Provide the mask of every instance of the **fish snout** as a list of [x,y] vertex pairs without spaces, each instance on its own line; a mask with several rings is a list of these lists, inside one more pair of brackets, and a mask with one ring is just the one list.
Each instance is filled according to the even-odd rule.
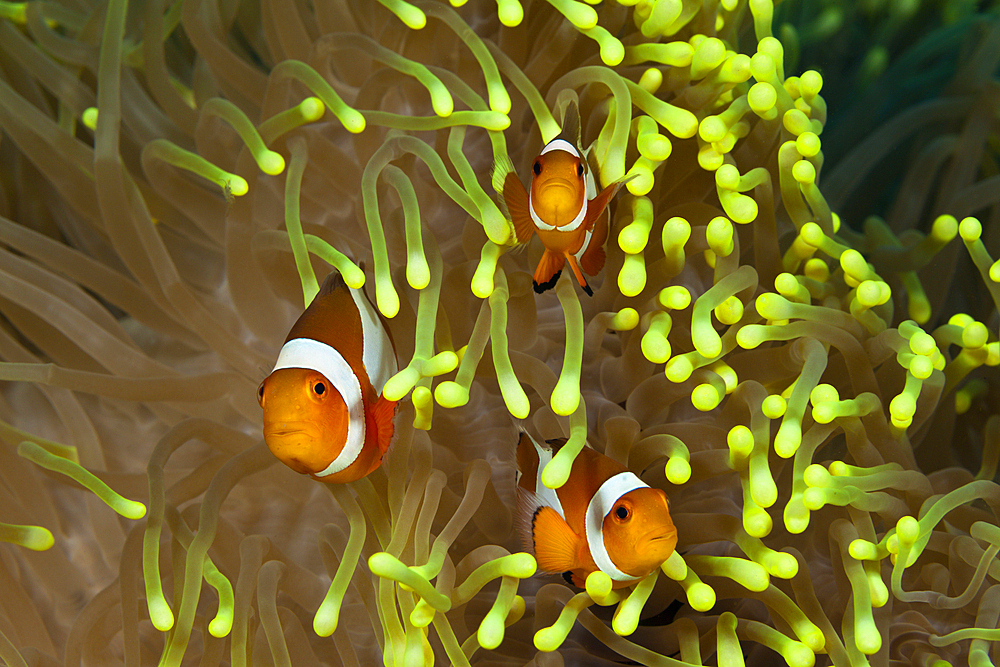
[[662,530],[652,531],[646,535],[644,541],[653,556],[653,559],[661,562],[669,557],[674,552],[677,542],[677,534],[672,525],[670,530]]
[[264,424],[263,432],[264,439],[272,454],[281,462],[296,472],[303,474],[314,474],[324,469],[330,464],[322,450],[319,430],[312,422],[277,421]]

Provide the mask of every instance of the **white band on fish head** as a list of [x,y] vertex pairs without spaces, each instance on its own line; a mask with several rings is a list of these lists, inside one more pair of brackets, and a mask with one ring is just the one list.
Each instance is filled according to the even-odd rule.
[[577,230],[585,219],[587,210],[587,200],[585,196],[583,202],[578,213],[572,221],[565,225],[558,227],[550,225],[542,220],[535,211],[531,195],[529,194],[529,212],[532,220],[538,228],[544,231],[550,231],[555,230],[565,232],[569,232]]
[[342,398],[348,410],[349,417],[346,441],[342,450],[330,465],[322,471],[314,474],[318,477],[327,476],[341,471],[353,463],[361,452],[365,439],[365,417],[360,382],[351,367],[337,350],[327,344],[308,338],[296,338],[285,343],[279,354],[274,370],[286,368],[298,368],[318,371],[330,382]]
[[603,520],[623,495],[637,489],[649,487],[633,473],[626,471],[611,477],[602,484],[589,503],[586,515],[586,535],[591,555],[598,568],[613,580],[623,582],[637,581],[639,577],[630,576],[620,571],[615,565],[607,551],[603,535]]
[[[533,203],[530,190],[529,191],[529,212],[533,221],[540,230],[547,231],[557,230],[567,232],[574,231],[582,224],[586,216],[587,208],[587,197],[585,193],[581,207],[574,219],[567,224],[559,227],[544,222],[536,212]],[[578,150],[571,144],[565,140],[561,139],[554,139],[543,148],[539,155],[543,155],[553,150],[561,150],[569,153],[580,159],[583,159]]]
[[561,150],[569,153],[578,158],[581,158],[580,153],[576,147],[566,140],[557,138],[551,141],[543,147],[539,155],[543,155],[554,150]]

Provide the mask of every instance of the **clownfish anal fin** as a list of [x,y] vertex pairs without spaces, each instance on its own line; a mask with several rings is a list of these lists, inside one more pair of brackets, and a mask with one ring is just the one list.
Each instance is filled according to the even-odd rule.
[[532,533],[535,556],[540,570],[558,573],[578,568],[577,555],[579,538],[554,508],[547,506],[542,506],[537,509],[534,515],[532,525]]
[[541,293],[555,286],[565,262],[565,257],[546,249],[540,260],[533,277],[533,285],[536,293]]
[[540,294],[554,287],[561,274],[561,270],[555,273],[550,280],[540,284],[533,280],[533,289],[535,293]]
[[390,401],[383,397],[379,397],[372,409],[373,416],[376,424],[378,437],[377,441],[380,450],[384,455],[392,443],[395,433],[395,427],[394,420],[398,407],[398,401]]

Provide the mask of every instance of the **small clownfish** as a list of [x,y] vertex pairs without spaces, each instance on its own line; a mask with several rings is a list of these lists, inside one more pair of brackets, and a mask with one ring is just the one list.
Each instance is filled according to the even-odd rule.
[[532,277],[535,293],[541,293],[554,286],[566,262],[586,294],[593,296],[593,292],[583,274],[594,276],[602,269],[605,262],[604,246],[609,232],[609,215],[605,213],[608,204],[628,178],[617,181],[596,194],[596,185],[580,143],[580,122],[578,107],[571,103],[567,110],[564,126],[560,135],[545,145],[532,164],[533,173],[530,192],[522,184],[509,160],[498,161],[493,172],[494,187],[498,192],[501,206],[513,223],[518,243],[526,243],[535,231],[546,248]]
[[567,482],[555,491],[542,485],[540,472],[564,443],[565,439],[547,441],[553,448],[544,448],[522,431],[517,447],[519,524],[526,547],[533,552],[540,570],[552,573],[562,573],[578,587],[583,588],[589,573],[600,570],[610,577],[614,588],[626,586],[651,573],[673,554],[677,541],[677,532],[670,516],[666,494],[645,484],[633,473],[612,459],[588,447],[584,448],[575,459]]
[[330,273],[315,298],[291,328],[272,372],[258,387],[258,400],[263,410],[263,434],[267,446],[279,460],[293,470],[323,482],[344,483],[363,478],[379,466],[393,439],[396,402],[387,400],[380,395],[387,380],[398,371],[392,340],[367,296],[359,289],[348,288],[339,273]]

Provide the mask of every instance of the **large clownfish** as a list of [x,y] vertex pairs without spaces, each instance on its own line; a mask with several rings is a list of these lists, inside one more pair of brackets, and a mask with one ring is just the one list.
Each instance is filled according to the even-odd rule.
[[543,448],[526,433],[521,433],[517,447],[519,524],[526,547],[534,553],[539,569],[551,573],[563,573],[574,585],[583,588],[588,574],[600,570],[610,577],[615,588],[628,585],[651,573],[673,554],[677,541],[677,532],[669,513],[667,497],[663,491],[649,487],[633,473],[612,459],[588,447],[583,448],[575,460],[566,483],[555,491],[542,485],[540,471],[564,443],[565,439],[547,441],[554,449]]
[[597,194],[596,185],[581,147],[579,111],[574,103],[567,110],[564,126],[559,136],[545,145],[532,164],[531,189],[527,191],[508,160],[498,161],[494,168],[493,179],[501,204],[514,225],[517,242],[526,243],[534,231],[546,247],[533,276],[534,290],[539,294],[554,286],[567,261],[577,281],[588,295],[594,294],[583,274],[594,276],[602,269],[605,261],[604,245],[609,233],[609,217],[605,211],[610,201],[627,179],[616,181]]
[[369,474],[379,466],[393,439],[396,402],[387,400],[380,395],[387,380],[398,371],[392,340],[371,303],[361,290],[348,288],[339,273],[331,273],[324,282],[318,294],[291,328],[272,372],[259,386],[258,399],[263,411],[263,432],[266,444],[278,459],[293,470],[323,482],[342,483],[357,480]]

